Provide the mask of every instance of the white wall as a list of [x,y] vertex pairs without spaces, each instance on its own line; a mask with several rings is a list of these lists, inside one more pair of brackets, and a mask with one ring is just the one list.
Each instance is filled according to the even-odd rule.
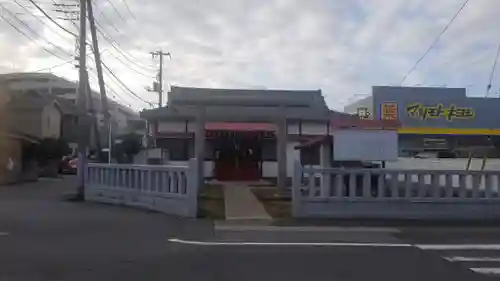
[[305,135],[326,135],[328,131],[328,125],[325,121],[325,123],[311,122],[302,122],[302,134]]
[[[213,177],[213,173],[214,165],[213,161],[204,161],[204,171],[205,177]],[[182,166],[186,166],[189,164],[188,161],[169,161],[164,165]]]
[[292,123],[288,123],[287,126],[287,133],[291,135],[298,135],[299,133],[299,124],[298,122],[294,122]]
[[185,122],[183,121],[162,121],[158,123],[158,131],[159,133],[166,132],[174,132],[176,133],[185,132]]
[[42,131],[41,129],[42,138],[54,138],[58,139],[61,135],[61,114],[60,110],[56,107],[55,103],[51,103],[53,104],[48,105],[42,110],[41,121],[40,119]]
[[[294,165],[295,161],[300,161],[300,150],[295,150],[295,146],[299,144],[298,142],[288,142],[286,150],[287,152],[287,176],[292,178],[293,174]],[[265,161],[262,165],[262,178],[275,178],[278,174],[277,170],[278,165],[277,161]]]

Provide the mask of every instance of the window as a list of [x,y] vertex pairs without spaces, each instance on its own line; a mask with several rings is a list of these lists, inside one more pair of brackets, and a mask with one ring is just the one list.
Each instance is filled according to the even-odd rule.
[[187,161],[189,158],[189,149],[188,144],[189,146],[189,140],[185,139],[157,139],[156,142],[157,142],[157,146],[168,151],[169,155],[169,159],[167,160],[176,161]]
[[318,146],[311,146],[313,147],[308,147],[300,149],[300,160],[302,165],[319,165],[320,163],[320,147]]
[[262,161],[277,161],[277,145],[276,140],[262,140],[262,155],[261,157]]

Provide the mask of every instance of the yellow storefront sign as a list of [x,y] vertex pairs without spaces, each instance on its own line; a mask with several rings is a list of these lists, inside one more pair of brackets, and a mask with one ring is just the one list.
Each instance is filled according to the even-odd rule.
[[394,102],[387,102],[381,104],[381,120],[397,120],[398,118],[398,104]]
[[459,107],[454,104],[452,104],[447,107],[442,104],[438,104],[429,106],[425,106],[421,103],[414,103],[406,106],[406,112],[409,117],[423,120],[444,118],[449,121],[451,121],[454,119],[471,119],[475,117],[475,112],[473,108],[463,107]]

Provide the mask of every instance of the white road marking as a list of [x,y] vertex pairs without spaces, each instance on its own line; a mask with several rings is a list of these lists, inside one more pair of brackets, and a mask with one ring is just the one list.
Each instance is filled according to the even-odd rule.
[[7,232],[0,232],[0,236],[6,236],[10,234]]
[[172,238],[168,240],[174,243],[178,243],[191,245],[208,246],[306,246],[329,247],[377,247],[396,248],[413,247],[413,244],[408,244],[400,243],[402,244],[390,243],[358,243],[324,242],[250,242],[246,241],[238,242],[211,241],[199,241],[187,240]]
[[489,275],[499,275],[500,273],[500,268],[470,268],[470,270],[475,271],[473,272]]
[[368,232],[391,233],[400,233],[400,230],[395,228],[366,227],[333,227],[323,226],[325,227],[317,226],[282,226],[260,225],[237,225],[221,224],[215,223],[215,230],[232,231],[255,231],[278,232],[341,232],[345,233],[352,232]]
[[416,244],[415,246],[423,250],[500,250],[500,244]]
[[445,259],[452,262],[500,262],[500,257],[472,257],[454,256],[450,256],[446,257],[442,257]]

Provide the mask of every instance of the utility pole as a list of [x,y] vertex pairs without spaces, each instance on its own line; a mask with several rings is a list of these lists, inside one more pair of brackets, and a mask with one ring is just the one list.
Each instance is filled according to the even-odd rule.
[[87,76],[87,82],[86,80],[87,86],[87,94],[89,109],[90,114],[91,112],[92,118],[92,126],[94,133],[94,140],[97,151],[102,151],[102,148],[100,140],[101,140],[101,135],[99,129],[99,121],[96,115],[96,112],[92,96],[92,90]]
[[[92,4],[92,0],[85,0],[88,6],[88,16],[90,25],[90,29],[92,40],[92,46],[95,59],[96,68],[97,72],[101,103],[101,110],[103,115],[104,121],[104,131],[106,135],[110,136],[110,116],[108,108],[106,92],[104,80],[103,75],[102,66],[96,31],[96,27],[93,13]],[[112,144],[108,136],[108,148],[110,152]],[[99,150],[98,154],[100,158],[103,151]],[[99,136],[97,141],[100,142],[101,140]]]
[[157,81],[153,83],[153,87],[152,91],[156,91],[158,93],[159,97],[159,104],[158,102],[159,107],[162,107],[163,103],[163,56],[168,56],[171,60],[171,55],[169,52],[165,53],[164,52],[160,50],[161,51],[150,52],[151,55],[154,60],[157,57],[159,57],[160,62],[158,75],[157,76]]
[[86,0],[80,0],[80,16],[79,61],[79,79],[77,101],[76,101],[78,116],[77,122],[78,128],[78,145],[77,178],[77,192],[75,200],[85,200],[85,173],[87,161],[87,150],[89,135],[89,131],[87,111],[86,92],[87,85],[86,60]]

